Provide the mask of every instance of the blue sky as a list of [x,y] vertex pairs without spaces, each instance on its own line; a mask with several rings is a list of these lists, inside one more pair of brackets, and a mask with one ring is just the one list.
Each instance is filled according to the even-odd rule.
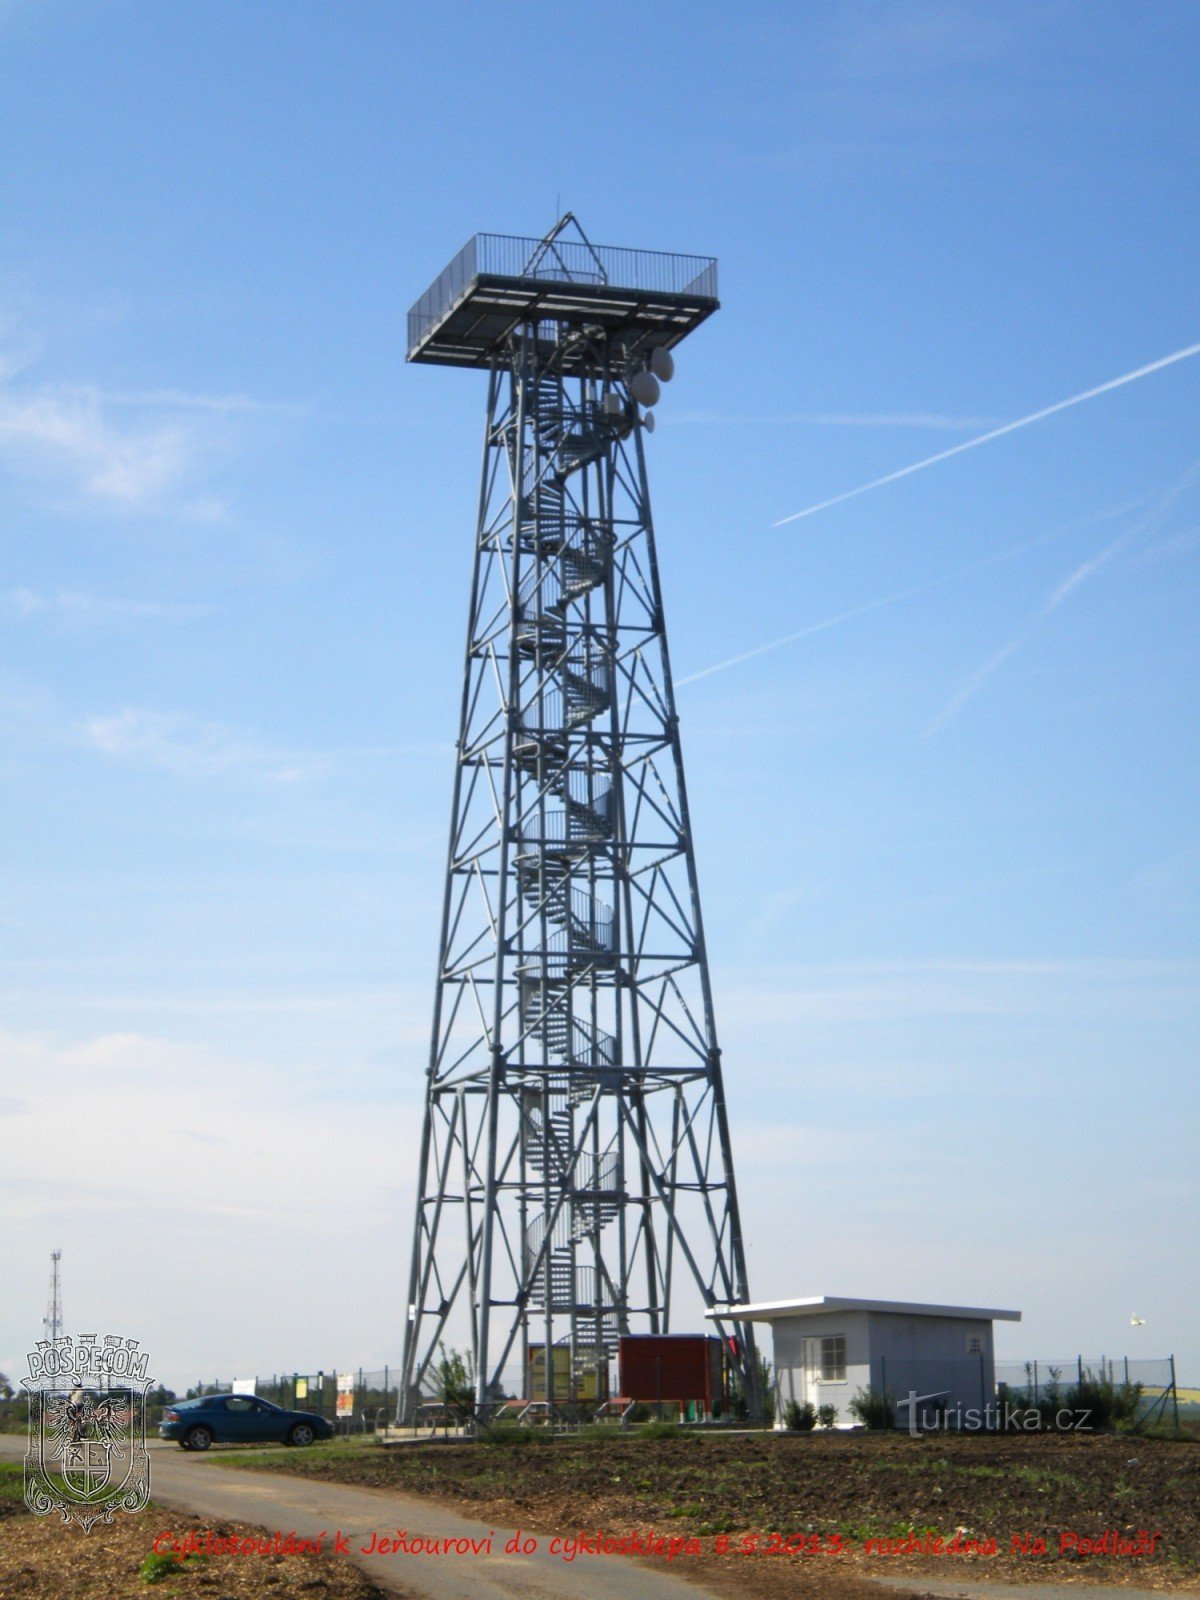
[[[1194,1306],[1200,853],[1196,762],[1200,357],[799,521],[779,520],[1197,341],[1196,5],[871,3],[470,7],[304,0],[0,0],[0,825],[5,843],[0,921],[0,1367],[12,1372],[39,1333],[51,1248],[63,1248],[67,1327],[139,1335],[168,1380],[397,1359],[457,705],[483,395],[478,378],[404,365],[406,309],[475,230],[537,234],[570,206],[598,242],[717,254],[724,309],[682,349],[649,455],[696,837],[755,1296],[848,1293],[1022,1307],[1025,1323],[999,1331],[1002,1355],[1166,1354],[1200,1373]],[[800,632],[792,642],[704,676],[706,669]]]

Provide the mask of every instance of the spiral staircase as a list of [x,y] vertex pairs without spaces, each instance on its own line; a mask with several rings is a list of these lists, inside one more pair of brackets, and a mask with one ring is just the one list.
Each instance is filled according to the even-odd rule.
[[[528,680],[534,685],[513,737],[513,760],[537,800],[520,826],[512,866],[521,908],[522,950],[518,964],[520,1019],[525,1049],[541,1047],[549,1067],[541,1088],[526,1088],[522,1095],[522,1140],[526,1169],[544,1180],[548,1206],[529,1220],[523,1243],[530,1307],[573,1318],[577,1381],[599,1356],[615,1356],[620,1323],[613,1289],[590,1247],[625,1202],[617,1151],[577,1152],[577,1120],[595,1092],[598,1073],[618,1065],[617,1040],[594,1023],[574,1014],[573,995],[587,990],[588,974],[616,963],[612,910],[593,893],[591,864],[614,839],[611,781],[595,769],[582,735],[611,709],[613,698],[611,662],[571,609],[606,582],[611,567],[612,534],[568,503],[560,448],[529,495],[520,538],[530,559],[517,604],[516,649],[534,669]],[[561,400],[553,385],[537,395],[537,428],[548,450],[565,436]],[[553,1219],[550,1245],[543,1251],[548,1214]]]

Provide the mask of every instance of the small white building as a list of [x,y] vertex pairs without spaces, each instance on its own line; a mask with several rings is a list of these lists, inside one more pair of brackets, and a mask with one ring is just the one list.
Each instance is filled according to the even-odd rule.
[[835,1407],[837,1425],[853,1425],[849,1403],[860,1390],[886,1391],[896,1402],[898,1425],[906,1426],[916,1395],[918,1415],[982,1409],[995,1403],[993,1321],[1020,1321],[1021,1312],[1012,1310],[820,1296],[779,1302],[739,1305],[708,1312],[708,1316],[770,1323],[774,1343],[773,1366],[776,1427],[782,1427],[788,1402]]

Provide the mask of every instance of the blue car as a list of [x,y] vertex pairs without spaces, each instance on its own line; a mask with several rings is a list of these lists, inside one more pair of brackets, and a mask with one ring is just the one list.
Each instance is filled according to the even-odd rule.
[[184,1449],[204,1452],[214,1443],[244,1443],[277,1442],[300,1446],[333,1437],[333,1426],[320,1416],[305,1412],[286,1410],[256,1396],[219,1394],[174,1403],[165,1410],[159,1426],[160,1436],[165,1439],[176,1439]]

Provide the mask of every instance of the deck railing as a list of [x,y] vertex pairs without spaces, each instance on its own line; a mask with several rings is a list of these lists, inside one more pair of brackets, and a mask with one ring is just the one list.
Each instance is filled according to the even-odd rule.
[[576,240],[559,239],[549,244],[537,238],[481,233],[471,238],[408,312],[408,335],[410,352],[479,276],[497,276],[529,281],[584,284],[622,290],[717,299],[717,264],[715,258],[608,246],[596,246]]

